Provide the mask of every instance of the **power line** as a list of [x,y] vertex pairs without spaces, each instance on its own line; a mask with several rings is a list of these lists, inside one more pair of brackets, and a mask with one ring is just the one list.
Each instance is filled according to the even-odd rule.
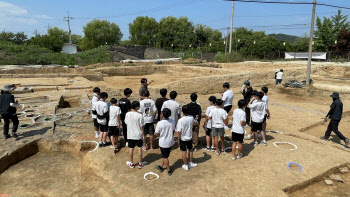
[[335,5],[325,4],[321,3],[317,3],[317,5],[319,5],[323,6],[336,8],[345,9],[350,9],[350,7],[339,6]]
[[240,2],[255,3],[259,3],[274,4],[292,4],[307,5],[312,4],[314,3],[304,2],[290,2],[274,1],[266,1],[250,0],[224,0],[227,1],[235,1]]

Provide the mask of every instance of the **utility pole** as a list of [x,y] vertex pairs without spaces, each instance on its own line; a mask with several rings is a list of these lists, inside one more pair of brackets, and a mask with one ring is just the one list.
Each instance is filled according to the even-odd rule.
[[38,34],[37,32],[37,29],[35,29],[33,34],[34,34],[36,38]]
[[73,18],[69,16],[69,11],[68,13],[68,17],[64,17],[64,20],[68,22],[69,36],[69,43],[72,44],[71,35],[70,24],[70,20],[74,19]]
[[44,26],[48,29],[52,28],[51,27],[49,23],[47,26]]
[[229,50],[229,54],[231,54],[232,46],[232,38],[233,24],[234,9],[234,1],[232,1],[232,7],[231,20],[231,24],[230,39]]
[[228,38],[229,32],[229,27],[227,27],[227,32],[225,42],[225,55],[227,52]]
[[316,0],[313,0],[313,4],[312,19],[311,23],[310,38],[309,46],[308,59],[307,68],[306,81],[306,85],[310,85],[310,81],[311,67],[312,54],[312,50],[313,46],[312,47],[313,41],[314,28],[315,18],[316,4]]

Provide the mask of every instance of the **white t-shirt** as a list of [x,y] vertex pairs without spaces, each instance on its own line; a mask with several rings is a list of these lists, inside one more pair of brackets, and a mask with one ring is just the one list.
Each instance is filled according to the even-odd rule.
[[[92,106],[93,108],[93,104],[99,100],[96,93],[94,93],[94,95],[91,101]],[[97,118],[97,116],[93,114],[92,113],[92,118],[95,119]]]
[[283,72],[278,72],[276,78],[277,79],[282,79],[282,78],[284,74]]
[[174,120],[173,123],[173,128],[175,131],[175,127],[178,120],[178,116],[181,112],[180,106],[179,103],[178,103],[174,100],[169,100],[164,102],[162,107],[161,110],[164,110],[162,109],[167,108],[171,110],[171,116],[168,118]]
[[266,105],[264,101],[258,101],[255,103],[253,103],[249,105],[250,110],[251,108],[252,114],[252,121],[256,123],[261,123],[263,122],[266,111]]
[[212,109],[209,115],[212,119],[212,127],[215,128],[224,128],[225,124],[224,125],[224,120],[226,119],[228,115],[226,111],[224,109],[220,108],[214,108],[216,109]]
[[[169,148],[173,146],[174,144],[173,127],[173,123],[174,121],[170,119],[166,119],[168,120],[162,120],[159,122],[157,124],[155,132],[156,133],[160,134],[159,139],[159,146],[163,148]],[[128,137],[129,139],[129,136]]]
[[241,120],[242,121],[246,122],[246,114],[244,110],[240,108],[238,108],[234,110],[233,114],[232,118],[233,116],[232,128],[232,132],[240,134],[244,134],[244,128],[241,124]]
[[184,141],[188,141],[192,139],[192,135],[193,131],[192,131],[194,119],[193,116],[182,116],[184,117],[180,118],[177,124],[176,131],[181,133],[181,140]]
[[[205,114],[207,116],[209,116],[212,109],[215,109],[217,107],[214,105],[210,106],[209,106],[206,111]],[[206,127],[209,129],[213,128],[212,127],[212,120],[210,119],[208,119]]]
[[154,119],[154,113],[157,109],[153,100],[149,99],[145,99],[140,102],[140,107],[139,112],[142,113],[144,119],[144,123],[153,123]]
[[108,126],[119,126],[119,123],[117,121],[117,115],[118,117],[121,113],[121,111],[120,107],[116,106],[110,106],[109,111],[109,121]]
[[142,116],[140,113],[131,111],[126,113],[125,122],[127,126],[127,135],[128,139],[134,140],[138,140],[142,139],[142,135],[141,126],[145,125],[144,124],[144,121]]
[[231,89],[228,90],[223,93],[222,101],[223,99],[224,103],[224,107],[232,105],[232,100],[233,102],[234,97],[233,93]]

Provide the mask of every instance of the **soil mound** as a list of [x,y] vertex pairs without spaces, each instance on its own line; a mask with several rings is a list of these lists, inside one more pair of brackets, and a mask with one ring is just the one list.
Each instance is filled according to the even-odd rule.
[[159,59],[174,58],[175,56],[171,53],[165,50],[158,48],[149,48],[142,46],[126,46],[112,45],[114,46],[110,46],[109,52],[111,56],[111,60],[114,62],[130,59],[130,60],[149,59]]

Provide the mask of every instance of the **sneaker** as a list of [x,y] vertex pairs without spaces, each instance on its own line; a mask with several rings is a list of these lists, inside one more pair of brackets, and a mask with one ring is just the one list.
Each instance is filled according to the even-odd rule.
[[19,136],[15,133],[12,133],[12,137],[17,138]]
[[9,135],[5,135],[4,138],[7,139],[11,138],[11,136]]
[[97,131],[95,131],[95,137],[96,139],[100,137],[99,132]]
[[142,162],[138,164],[138,168],[141,169],[146,165]]
[[114,149],[114,154],[117,154],[118,152],[118,150],[116,149]]
[[[243,157],[243,153],[240,153],[240,154],[239,158]],[[238,155],[236,152],[235,156],[237,157]]]
[[249,135],[244,138],[245,140],[249,140],[253,139],[252,136],[253,135],[247,134]]
[[220,155],[220,151],[215,153],[217,154],[215,155],[219,156]]
[[216,151],[215,147],[211,147],[211,151],[214,152]]
[[267,146],[267,144],[266,140],[262,140],[261,143],[262,144],[266,146]]
[[204,150],[209,151],[212,149],[209,147],[205,147]]
[[127,141],[125,147],[128,147],[128,143]]
[[102,143],[102,147],[105,147],[109,145],[106,143]]
[[154,168],[161,172],[165,171],[164,170],[160,165],[158,165]]
[[102,148],[103,147],[102,143],[99,143],[99,148]]
[[155,150],[154,146],[155,145],[151,146],[151,150]]
[[194,147],[194,152],[197,152],[198,151],[198,147]]
[[171,171],[168,171],[168,176],[171,176],[173,172],[173,170],[169,170]]
[[320,137],[320,139],[325,141],[329,141],[329,139],[324,136],[322,137]]
[[197,163],[189,162],[188,164],[189,168],[193,168],[198,166],[198,164]]
[[257,141],[255,141],[254,144],[254,146],[258,146],[259,145]]
[[189,166],[185,164],[184,165],[183,163],[182,168],[187,171],[189,170]]
[[134,168],[135,167],[133,163],[129,161],[127,161],[126,164],[128,166],[131,168]]
[[345,139],[345,147],[349,147],[347,146],[350,144],[350,140],[349,139]]

